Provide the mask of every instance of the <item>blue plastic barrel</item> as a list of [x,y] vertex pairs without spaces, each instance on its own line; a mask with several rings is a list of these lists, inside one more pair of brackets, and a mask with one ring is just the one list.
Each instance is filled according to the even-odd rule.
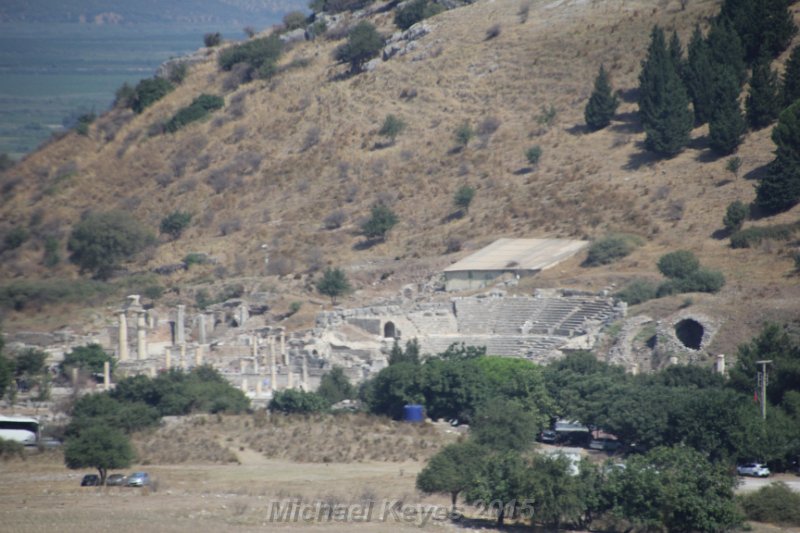
[[407,422],[411,422],[415,423],[424,421],[424,415],[423,406],[418,404],[409,404],[404,406],[404,413],[403,420]]

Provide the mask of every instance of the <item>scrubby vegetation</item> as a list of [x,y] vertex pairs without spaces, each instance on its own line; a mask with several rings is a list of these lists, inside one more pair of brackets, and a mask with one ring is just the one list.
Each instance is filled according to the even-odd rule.
[[282,49],[282,44],[277,35],[254,39],[224,49],[218,56],[218,64],[223,71],[231,71],[235,65],[243,65],[245,70],[243,81],[249,81],[258,78],[270,78],[275,72],[276,68],[275,64],[281,55]]
[[354,74],[360,72],[367,61],[377,56],[383,47],[384,43],[384,39],[378,32],[374,25],[366,21],[362,21],[357,24],[348,34],[347,42],[339,46],[334,52],[334,56],[337,61],[350,64],[350,72]]
[[621,234],[611,234],[593,242],[589,248],[587,257],[584,263],[585,266],[591,266],[609,264],[630,254],[637,246],[641,245],[641,239],[633,235]]
[[164,128],[167,132],[174,133],[188,124],[205,118],[214,111],[224,107],[224,99],[215,95],[202,94],[194,99],[190,105],[181,109],[166,123]]
[[445,10],[442,6],[430,0],[412,0],[396,10],[394,18],[394,23],[402,30],[406,30],[418,22],[440,13]]
[[785,224],[778,224],[770,226],[753,226],[737,231],[730,236],[730,243],[732,248],[751,248],[766,240],[780,240],[785,241],[791,239],[794,234],[800,229],[800,222]]
[[117,100],[125,103],[137,113],[141,113],[147,108],[174,90],[174,85],[168,80],[161,78],[142,79],[131,91],[124,86],[117,94]]
[[746,494],[739,497],[739,502],[747,518],[755,521],[788,526],[800,526],[800,495],[784,483],[780,482],[775,482],[752,493]]

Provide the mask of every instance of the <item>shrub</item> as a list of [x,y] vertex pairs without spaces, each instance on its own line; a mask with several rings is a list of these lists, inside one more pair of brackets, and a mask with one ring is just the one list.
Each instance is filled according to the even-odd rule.
[[464,185],[457,190],[454,196],[454,203],[457,208],[467,212],[475,195],[475,189],[467,185]]
[[322,277],[316,284],[317,290],[322,294],[330,297],[332,305],[336,305],[336,299],[340,296],[345,294],[351,290],[350,284],[344,272],[340,269],[327,268]]
[[160,225],[160,233],[169,235],[174,239],[179,238],[182,233],[188,226],[192,218],[192,214],[184,211],[175,211],[162,219]]
[[126,82],[125,81],[117,90],[115,94],[114,107],[124,108],[125,107],[132,108],[134,100],[136,96],[136,89]]
[[287,31],[291,31],[297,29],[305,27],[307,21],[307,17],[303,12],[299,11],[292,11],[285,14],[283,19],[283,23]]
[[737,176],[742,164],[742,159],[738,156],[730,157],[726,162],[726,170]]
[[104,279],[109,277],[119,261],[130,258],[140,251],[152,241],[152,236],[129,213],[122,211],[111,211],[91,214],[74,226],[69,239],[68,249],[71,253],[70,260],[80,267],[81,271],[91,271],[97,278]]
[[168,73],[167,78],[173,83],[177,85],[182,83],[185,79],[188,73],[188,64],[182,62],[180,63],[176,63],[171,66]]
[[800,222],[786,224],[780,224],[771,226],[759,227],[750,227],[746,229],[737,231],[730,238],[730,244],[732,248],[749,248],[759,244],[765,240],[787,240],[791,238],[796,231],[800,230]]
[[356,73],[361,71],[365,63],[379,54],[384,45],[384,39],[378,32],[374,25],[366,21],[363,21],[358,24],[349,32],[347,42],[337,48],[334,53],[334,57],[338,61],[350,64],[351,73]]
[[286,414],[306,414],[322,412],[328,409],[329,405],[323,397],[313,392],[308,392],[290,389],[276,392],[268,406],[270,411]]
[[207,255],[202,253],[188,253],[183,259],[184,264],[187,269],[194,265],[201,265],[211,263]]
[[612,234],[593,242],[589,248],[587,257],[583,266],[592,266],[609,264],[630,254],[640,242],[638,238],[630,235],[618,234]]
[[165,126],[165,130],[171,133],[174,133],[186,125],[204,118],[214,111],[224,107],[224,99],[218,96],[205,94],[202,94],[194,99],[190,105],[179,110],[170,120]]
[[800,495],[792,490],[784,482],[775,482],[756,491],[739,497],[739,502],[748,519],[765,523],[800,526]]
[[134,89],[130,103],[130,107],[137,113],[142,113],[145,109],[165,96],[175,88],[171,82],[162,78],[153,78],[141,80]]
[[679,278],[674,278],[660,285],[657,292],[658,297],[691,292],[697,292],[716,293],[724,286],[725,282],[724,276],[721,272],[704,269],[697,269],[685,277]]
[[542,154],[542,150],[539,145],[535,145],[527,150],[525,153],[526,158],[529,164],[534,165],[538,164],[539,161]]
[[541,125],[549,126],[553,123],[555,119],[557,114],[557,110],[553,105],[545,106],[543,105],[541,108],[541,112],[537,119],[537,123]]
[[635,280],[626,287],[617,293],[615,296],[630,305],[636,305],[655,298],[657,294],[657,288],[652,282],[645,280]]
[[270,36],[251,40],[225,49],[219,54],[218,63],[222,70],[229,71],[237,64],[246,64],[260,76],[267,77],[274,72],[274,66],[282,51],[282,43],[277,35]]
[[4,237],[3,242],[6,249],[15,249],[20,247],[29,237],[29,233],[27,229],[21,226],[14,226]]
[[394,23],[402,30],[406,30],[418,22],[425,19],[433,16],[444,11],[443,6],[426,0],[414,0],[407,3],[395,12]]
[[457,147],[462,148],[466,148],[469,143],[472,139],[474,137],[475,133],[468,120],[459,125],[456,129],[454,133],[454,137]]
[[23,444],[16,441],[0,438],[0,458],[7,461],[16,456],[24,460],[25,458],[25,448]]
[[700,265],[699,261],[691,251],[683,250],[679,250],[667,254],[661,257],[658,262],[658,270],[665,276],[672,279],[677,279],[686,278],[699,269]]
[[728,205],[725,216],[723,219],[723,224],[726,230],[730,232],[736,232],[740,230],[749,213],[748,207],[742,202],[737,200]]
[[317,393],[330,405],[332,405],[346,399],[352,399],[356,397],[356,391],[345,375],[342,367],[334,366],[330,371],[322,376]]
[[77,118],[77,122],[75,128],[76,132],[80,135],[87,136],[89,132],[89,127],[94,121],[96,119],[96,115],[93,113],[86,113],[81,115]]
[[325,217],[323,222],[326,229],[331,230],[340,228],[346,219],[346,215],[344,211],[340,210],[336,210]]
[[59,264],[61,259],[59,252],[59,242],[57,238],[50,236],[45,239],[44,248],[43,265],[49,268],[53,268]]
[[205,46],[210,48],[215,47],[220,45],[222,41],[222,36],[220,32],[210,32],[203,35],[203,42]]
[[498,24],[496,24],[487,29],[485,37],[485,40],[489,40],[493,39],[497,37],[501,34],[501,26]]

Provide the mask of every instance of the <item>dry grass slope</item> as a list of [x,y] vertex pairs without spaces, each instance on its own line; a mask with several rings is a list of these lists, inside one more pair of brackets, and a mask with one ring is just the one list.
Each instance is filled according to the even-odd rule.
[[[344,266],[360,291],[351,298],[363,300],[424,278],[457,256],[444,254],[448,239],[459,239],[467,252],[500,236],[593,238],[614,230],[639,234],[648,243],[619,264],[586,270],[575,260],[534,281],[541,285],[565,285],[596,290],[640,276],[654,276],[657,257],[676,248],[691,248],[706,266],[724,271],[729,283],[718,296],[692,298],[699,310],[726,318],[716,349],[728,352],[754,332],[764,318],[785,321],[797,311],[800,291],[785,247],[769,244],[753,250],[730,250],[726,241],[713,238],[729,202],[754,198],[752,175],[773,157],[769,129],[749,134],[738,154],[743,163],[738,177],[725,170],[726,160],[712,157],[703,140],[705,129],[694,130],[691,147],[671,160],[657,160],[644,151],[633,93],[652,24],[677,30],[685,43],[696,23],[704,24],[719,8],[716,0],[693,0],[683,12],[679,1],[546,0],[530,2],[528,21],[520,23],[520,1],[483,1],[430,18],[431,33],[419,40],[416,51],[379,64],[375,70],[340,81],[332,81],[345,69],[330,58],[337,43],[324,39],[294,45],[281,61],[306,60],[308,67],[287,70],[271,81],[257,81],[228,92],[213,57],[193,69],[184,85],[137,117],[113,110],[85,137],[71,134],[30,156],[3,180],[20,180],[0,199],[0,230],[30,219],[34,210],[44,213],[40,226],[63,237],[85,210],[115,207],[132,211],[154,229],[164,214],[179,209],[195,213],[194,223],[179,241],[165,243],[133,267],[142,269],[177,262],[190,251],[211,254],[225,268],[178,275],[170,283],[189,287],[222,277],[309,273],[326,264]],[[589,134],[583,127],[583,109],[600,62],[604,62],[615,87],[623,91],[623,103],[610,128]],[[150,126],[167,118],[202,92],[226,95],[226,108],[207,121],[190,125],[173,135],[148,136]],[[402,221],[382,244],[363,250],[357,226],[376,200],[391,205]],[[40,245],[33,241],[3,257],[0,273],[8,279],[42,273]],[[284,295],[285,302],[313,298],[308,280],[272,277],[263,286]],[[392,147],[380,147],[379,127],[390,112],[409,124]],[[453,193],[466,183],[478,191],[467,217],[451,218]],[[466,121],[482,133],[463,150],[454,152],[454,130]],[[646,310],[659,315],[675,310],[683,299],[669,299],[650,304]],[[544,152],[536,168],[526,170],[525,149],[539,144]],[[338,229],[324,230],[324,218],[341,210],[346,222]],[[393,32],[391,12],[372,17],[383,33]],[[775,218],[777,223],[796,220],[798,209]],[[273,270],[264,272],[265,243]],[[485,31],[496,26],[502,31],[489,41]],[[549,121],[544,111],[552,106],[556,113]],[[60,275],[73,275],[66,265]]]

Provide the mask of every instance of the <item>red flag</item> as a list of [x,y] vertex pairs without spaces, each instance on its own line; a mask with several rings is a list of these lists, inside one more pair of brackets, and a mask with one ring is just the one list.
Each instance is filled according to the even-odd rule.
[[754,403],[759,403],[758,391],[754,391]]

